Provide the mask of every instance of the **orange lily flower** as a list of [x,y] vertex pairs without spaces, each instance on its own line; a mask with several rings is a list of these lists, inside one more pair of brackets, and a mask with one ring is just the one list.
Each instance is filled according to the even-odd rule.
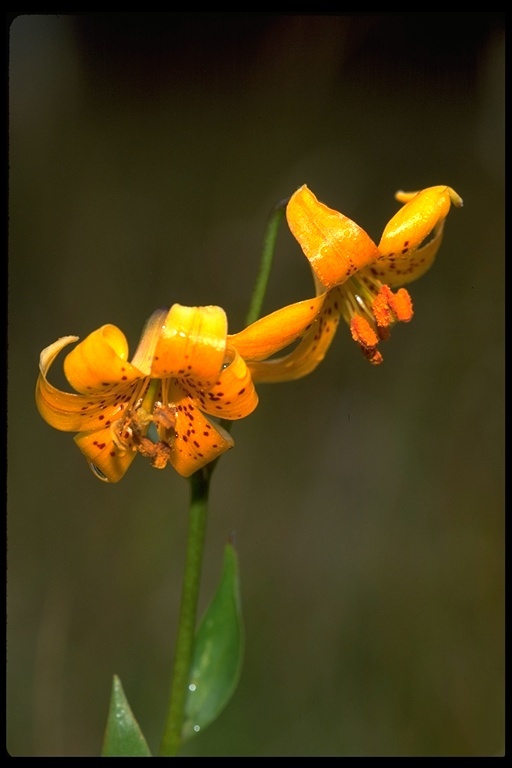
[[[249,366],[254,380],[275,381],[296,378],[310,372],[322,359],[333,338],[340,316],[349,324],[352,336],[372,365],[382,363],[382,355],[377,348],[380,340],[388,338],[392,326],[396,321],[409,322],[414,314],[409,292],[402,286],[422,276],[432,265],[442,240],[445,220],[451,205],[462,206],[462,198],[448,186],[435,186],[413,193],[397,192],[396,199],[405,204],[388,223],[377,246],[365,231],[345,215],[327,207],[304,185],[293,194],[288,203],[286,213],[289,227],[309,261],[314,274],[317,296],[324,296],[324,302],[317,320],[294,351],[288,355],[268,362],[263,366],[256,363]],[[391,290],[401,287],[396,293]]]
[[97,477],[110,483],[121,480],[137,453],[149,458],[153,466],[161,469],[169,463],[185,478],[215,459],[234,445],[233,439],[216,419],[236,420],[248,415],[257,407],[258,399],[246,360],[263,360],[295,341],[311,324],[321,308],[323,299],[318,297],[281,308],[249,327],[243,356],[237,348],[236,337],[227,335],[227,320],[224,310],[217,306],[187,307],[178,304],[155,311],[147,323],[134,356],[128,363],[128,344],[122,331],[113,325],[105,325],[93,332],[68,353],[64,361],[64,372],[75,393],[62,392],[48,381],[47,374],[56,357],[68,344],[79,340],[75,335],[62,337],[42,351],[36,391],[36,401],[40,414],[53,428],[77,433],[75,440]]

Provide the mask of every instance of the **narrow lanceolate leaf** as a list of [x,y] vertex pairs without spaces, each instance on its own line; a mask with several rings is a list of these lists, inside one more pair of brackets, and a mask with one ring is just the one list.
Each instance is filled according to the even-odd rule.
[[199,732],[216,718],[227,704],[235,690],[240,676],[243,653],[243,628],[240,603],[238,560],[237,555],[232,545],[228,544],[225,549],[223,571],[218,589],[199,626],[195,639],[189,686],[187,695],[182,736],[184,741]]
[[145,739],[128,703],[119,678],[114,676],[107,724],[104,737],[102,756],[109,757],[127,756],[132,757],[146,756],[151,757],[151,753]]

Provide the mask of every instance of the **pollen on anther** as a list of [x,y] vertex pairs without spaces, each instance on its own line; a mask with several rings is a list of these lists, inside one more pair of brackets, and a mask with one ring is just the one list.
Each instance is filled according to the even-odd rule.
[[355,314],[352,318],[350,323],[350,327],[352,338],[361,345],[366,348],[373,348],[377,346],[379,341],[377,335],[366,319],[360,315]]
[[410,295],[405,288],[400,288],[394,296],[394,304],[393,308],[398,320],[405,322],[409,322],[413,316],[413,307]]
[[[384,290],[381,290],[372,303],[372,312],[379,327],[382,328],[386,328],[392,324],[394,319],[388,296]],[[383,285],[383,289],[387,287]]]

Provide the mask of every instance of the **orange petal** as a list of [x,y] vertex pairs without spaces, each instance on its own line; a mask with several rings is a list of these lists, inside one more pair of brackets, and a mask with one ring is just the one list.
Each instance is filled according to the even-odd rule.
[[236,348],[242,357],[248,361],[263,360],[289,345],[305,332],[313,321],[321,308],[326,294],[313,298],[292,304],[278,310],[256,321],[240,332],[228,336],[229,343]]
[[80,450],[91,464],[91,468],[96,476],[103,481],[114,483],[122,479],[136,455],[135,451],[128,449],[119,449],[112,440],[111,432],[109,428],[97,431],[77,434],[74,439]]
[[334,337],[339,321],[339,294],[336,288],[324,295],[324,304],[311,327],[297,346],[289,354],[282,357],[261,362],[249,363],[249,368],[254,382],[280,382],[298,379],[312,372],[324,358],[327,351]]
[[67,345],[77,340],[76,336],[68,336],[60,339],[42,351],[40,357],[40,374],[36,386],[36,404],[41,415],[50,425],[59,430],[66,431],[88,432],[110,425],[114,420],[118,420],[139,384],[138,380],[118,387],[114,387],[107,398],[103,393],[86,395],[64,392],[54,387],[47,379],[47,374],[58,353]]
[[349,218],[319,202],[305,184],[293,194],[287,206],[287,220],[291,231],[299,243],[320,282],[327,288],[344,283],[349,277],[360,269],[378,258],[379,254],[376,246],[367,233]]
[[40,373],[36,385],[36,404],[40,414],[54,428],[66,431],[76,431],[80,429],[82,424],[81,409],[87,402],[87,398],[75,394],[62,392],[49,383],[47,379],[47,374],[56,357],[63,348],[69,344],[79,339],[75,336],[62,337],[41,351],[39,365]]
[[195,386],[193,379],[185,381],[179,381],[180,386],[191,398],[195,400],[202,411],[218,418],[234,420],[242,418],[253,412],[258,403],[258,397],[247,366],[242,357],[234,350],[228,350],[228,357],[233,359],[220,373],[218,379],[212,387],[206,390]]
[[176,405],[175,438],[171,445],[170,461],[177,472],[186,478],[202,467],[206,465],[231,448],[234,444],[233,438],[223,429],[218,425],[213,425],[194,404],[189,397],[185,397],[176,385],[171,392],[171,396]]
[[36,404],[41,415],[47,423],[58,430],[76,432],[95,430],[112,423],[120,418],[131,396],[131,392],[119,393],[120,400],[107,401],[100,396],[88,396],[62,392],[51,385],[47,380],[40,376],[37,383],[36,392]]
[[462,199],[448,186],[436,186],[428,188],[417,193],[397,193],[398,198],[402,201],[407,201],[403,207],[394,215],[385,228],[379,244],[379,253],[386,258],[394,257],[398,260],[409,258],[409,254],[420,246],[425,239],[447,215],[452,203],[458,206],[462,206]]
[[175,376],[181,378],[187,375],[192,375],[206,387],[211,386],[217,379],[223,364],[226,349],[227,319],[224,310],[218,306],[186,307],[175,303],[168,313],[157,344],[151,369],[151,375],[156,378]]
[[64,371],[69,382],[76,391],[83,394],[108,392],[116,384],[124,385],[142,378],[141,372],[127,361],[128,353],[128,346],[125,336],[115,325],[106,324],[90,334],[68,354],[64,362]]
[[379,278],[381,282],[393,287],[401,286],[414,281],[423,276],[430,268],[434,262],[443,238],[445,220],[442,220],[434,229],[431,237],[426,244],[400,257],[393,255],[382,257],[369,268],[373,276]]

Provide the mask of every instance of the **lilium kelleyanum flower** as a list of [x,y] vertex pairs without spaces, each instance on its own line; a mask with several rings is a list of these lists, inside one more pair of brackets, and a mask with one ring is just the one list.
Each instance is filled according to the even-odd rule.
[[64,361],[64,372],[75,393],[62,392],[47,381],[48,370],[61,350],[79,338],[75,336],[62,337],[42,351],[36,391],[36,402],[43,419],[59,430],[76,432],[75,441],[100,479],[112,482],[120,481],[138,452],[149,458],[154,467],[163,468],[169,463],[185,477],[209,463],[233,446],[233,438],[216,420],[236,420],[248,415],[257,407],[258,399],[247,363],[252,359],[262,361],[295,341],[315,319],[322,305],[322,298],[317,297],[287,306],[265,317],[245,330],[243,356],[237,348],[236,337],[227,335],[227,320],[224,310],[218,306],[186,307],[178,304],[155,311],[147,323],[134,357],[128,362],[128,344],[122,331],[114,325],[105,325],[93,332],[68,353]]
[[309,261],[314,274],[317,296],[325,297],[322,309],[315,323],[292,353],[262,365],[249,365],[254,380],[271,381],[297,378],[312,370],[321,360],[332,340],[340,315],[349,325],[353,339],[358,343],[366,358],[374,365],[383,361],[378,347],[379,341],[388,338],[392,325],[398,321],[408,322],[414,316],[410,294],[402,286],[422,276],[432,265],[442,240],[445,220],[451,205],[462,206],[462,200],[454,190],[446,186],[436,186],[412,193],[398,192],[395,197],[404,204],[386,226],[378,245],[351,219],[321,203],[305,184],[293,194],[288,203],[286,213],[289,227]]

